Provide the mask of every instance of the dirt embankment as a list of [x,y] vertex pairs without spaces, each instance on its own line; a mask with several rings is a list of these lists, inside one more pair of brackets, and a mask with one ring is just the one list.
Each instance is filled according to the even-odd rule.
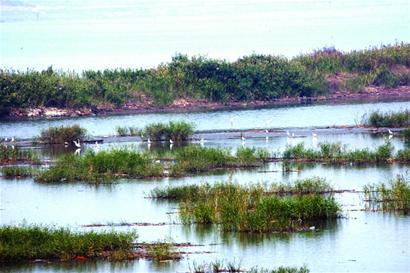
[[293,105],[307,103],[329,103],[366,102],[370,102],[392,100],[410,100],[410,86],[402,86],[395,88],[386,88],[370,86],[360,91],[356,92],[347,91],[339,88],[340,77],[327,78],[329,83],[334,85],[330,94],[326,96],[308,97],[287,97],[266,101],[257,101],[241,102],[233,101],[225,103],[211,102],[204,99],[196,99],[184,98],[176,99],[171,105],[163,106],[157,106],[151,99],[140,93],[136,93],[134,98],[121,107],[115,107],[111,105],[101,105],[95,108],[90,108],[86,107],[77,109],[46,107],[18,109],[13,109],[7,119],[14,119],[50,118],[67,117],[73,117],[97,115],[141,114],[145,113],[166,112],[189,112],[210,111],[228,109],[241,109],[265,107],[280,105]]

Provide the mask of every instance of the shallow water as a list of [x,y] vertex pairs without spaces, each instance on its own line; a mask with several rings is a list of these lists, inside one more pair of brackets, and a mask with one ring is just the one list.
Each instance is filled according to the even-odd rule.
[[0,121],[0,137],[14,137],[22,139],[38,136],[41,130],[52,126],[56,126],[78,124],[87,129],[89,134],[95,136],[110,135],[114,134],[117,126],[135,126],[142,128],[151,123],[181,120],[194,123],[196,130],[237,129],[270,128],[309,127],[318,126],[351,125],[359,124],[363,115],[376,110],[379,110],[383,112],[404,110],[410,108],[410,101],[402,102],[391,102],[327,105],[309,105],[280,107],[261,109],[207,112],[191,113],[163,113],[130,115],[89,117],[47,120],[18,121],[10,122]]
[[[345,217],[327,225],[320,226],[318,232],[309,232],[286,235],[249,235],[241,233],[222,233],[216,228],[201,228],[195,225],[189,226],[175,225],[136,227],[103,227],[92,229],[101,230],[114,228],[118,230],[137,230],[140,241],[150,242],[171,237],[176,242],[187,242],[204,245],[185,249],[189,251],[211,251],[215,253],[189,255],[179,262],[156,264],[144,260],[125,263],[89,262],[82,264],[65,264],[39,265],[5,268],[3,272],[100,272],[106,270],[117,272],[153,271],[170,272],[186,272],[192,264],[223,259],[227,261],[241,261],[242,267],[249,268],[255,265],[271,268],[282,265],[299,266],[305,264],[314,272],[407,272],[409,268],[409,242],[410,217],[387,213],[353,211],[349,209],[365,208],[359,193],[344,193],[335,196],[343,204]],[[83,184],[43,185],[34,183],[31,179],[21,180],[0,180],[1,204],[1,225],[23,223],[68,226],[74,229],[85,229],[80,226],[85,224],[133,222],[170,223],[179,221],[176,214],[166,214],[174,211],[177,207],[177,203],[158,201],[145,198],[153,188],[160,186],[189,184],[203,182],[213,183],[230,179],[239,183],[283,181],[292,181],[317,175],[328,179],[336,189],[353,189],[360,190],[365,183],[386,182],[396,174],[410,171],[408,166],[394,165],[353,168],[349,166],[336,167],[314,164],[306,165],[302,172],[282,174],[280,162],[268,165],[268,170],[279,170],[279,172],[264,173],[250,170],[245,170],[216,175],[207,175],[177,179],[120,181],[116,184],[95,186]]]

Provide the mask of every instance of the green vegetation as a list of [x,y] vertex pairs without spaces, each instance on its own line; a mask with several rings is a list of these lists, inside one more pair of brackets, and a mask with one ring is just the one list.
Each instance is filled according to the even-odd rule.
[[86,129],[82,128],[78,125],[74,125],[70,126],[50,127],[47,129],[42,130],[38,139],[42,142],[48,144],[64,144],[64,143],[72,145],[73,141],[84,140],[86,133]]
[[403,137],[405,141],[406,142],[410,142],[410,127],[408,127],[402,131],[401,134]]
[[[307,194],[303,193],[298,195],[293,195],[291,192],[285,196],[281,196],[275,192],[268,191],[262,185],[244,186],[230,182],[225,184],[218,184],[211,186],[206,184],[202,186],[192,186],[176,189],[154,190],[151,194],[156,197],[180,199],[179,211],[181,219],[185,224],[195,223],[200,224],[220,224],[225,231],[262,232],[282,232],[297,231],[306,229],[315,221],[337,218],[340,208],[339,204],[328,194],[325,196],[321,194],[312,192],[308,187],[303,189],[309,189]],[[317,184],[322,187],[323,180]],[[297,186],[294,186],[294,191],[298,190]],[[316,185],[314,189],[319,189]]]
[[153,141],[166,141],[170,139],[176,142],[182,142],[187,140],[191,137],[194,132],[194,127],[192,124],[182,121],[177,121],[175,122],[171,121],[167,124],[161,123],[157,123],[151,124],[146,126],[143,131],[147,138],[149,138]]
[[299,268],[295,267],[282,267],[282,266],[272,270],[266,269],[262,269],[264,268],[258,269],[259,268],[254,268],[249,271],[251,273],[308,273],[311,271],[305,266]]
[[186,173],[195,173],[212,170],[212,169],[227,168],[251,167],[260,166],[262,161],[268,157],[268,152],[265,150],[242,147],[237,149],[236,154],[232,155],[229,150],[218,148],[206,148],[193,145],[192,145],[181,148],[175,152],[175,157],[176,163],[172,167],[171,174],[177,176]]
[[36,177],[36,181],[45,183],[60,182],[65,182],[84,181],[90,183],[99,183],[117,178],[133,178],[154,177],[163,176],[163,170],[162,165],[155,163],[152,157],[146,153],[141,153],[131,149],[125,148],[118,148],[107,151],[102,151],[97,153],[93,151],[87,151],[84,156],[66,155],[58,159],[55,165],[42,172]]
[[261,273],[309,273],[310,271],[304,266],[299,268],[293,267],[279,267],[276,269],[271,270],[262,268],[254,267],[249,270],[241,269],[240,263],[236,263],[235,261],[226,263],[218,260],[213,262],[200,264],[193,263],[193,265],[189,272],[196,273],[203,273],[207,272],[210,273],[233,272],[238,272]]
[[22,166],[9,166],[1,168],[1,171],[3,175],[3,177],[10,179],[11,178],[18,178],[31,177],[36,173],[34,169],[32,167]]
[[55,71],[52,67],[42,71],[29,70],[22,72],[11,70],[0,70],[0,114],[7,114],[12,108],[24,108],[48,106],[67,108],[89,107],[94,110],[106,107],[122,107],[126,102],[143,103],[148,100],[157,105],[168,105],[178,98],[204,99],[219,102],[263,100],[270,100],[282,97],[307,97],[327,94],[331,88],[329,76],[336,77],[343,74],[350,75],[346,86],[356,91],[361,89],[366,85],[393,87],[410,84],[410,44],[404,43],[344,53],[332,48],[327,48],[290,59],[278,56],[254,54],[240,58],[233,62],[182,55],[176,55],[169,64],[162,64],[155,69],[121,69],[98,71],[84,71],[81,75],[70,72]]
[[168,242],[164,240],[165,241],[158,241],[152,244],[147,245],[147,253],[148,257],[149,257],[155,261],[172,260],[176,260],[181,259],[181,257],[180,253],[178,253],[176,248],[173,243]]
[[394,180],[390,182],[390,186],[383,183],[377,184],[371,184],[364,186],[364,190],[365,200],[371,202],[381,203],[381,207],[383,211],[401,211],[405,213],[410,213],[410,181],[409,177],[401,175]]
[[396,160],[400,162],[410,162],[410,149],[408,146],[407,148],[400,150],[397,152]]
[[[393,145],[389,142],[384,143],[386,144],[381,145],[374,150],[364,149],[350,150],[338,143],[334,144],[330,143],[319,143],[319,150],[309,148],[305,148],[303,142],[294,146],[288,146],[283,153],[283,159],[298,159],[312,161],[326,161],[334,163],[343,163],[347,162],[358,163],[377,163],[386,162],[393,160],[406,161],[404,157],[399,156],[395,157],[393,155]],[[398,156],[401,151],[399,151]]]
[[41,161],[40,160],[37,154],[35,154],[32,150],[22,149],[16,146],[12,146],[4,145],[0,144],[0,164],[13,164],[21,162],[26,162],[30,163],[37,164]]
[[382,113],[378,111],[376,111],[362,117],[362,124],[369,126],[378,127],[405,127],[410,125],[410,113],[407,109],[403,111],[393,112]]
[[141,132],[140,131],[137,127],[130,126],[128,127],[123,127],[119,126],[115,128],[118,136],[136,136],[140,135]]
[[[324,179],[317,177],[294,181],[296,182],[284,184],[283,183],[261,184],[253,184],[245,186],[246,185],[241,186],[241,190],[254,193],[268,195],[276,195],[281,196],[290,195],[319,194],[333,192],[331,187]],[[179,201],[189,200],[194,201],[200,198],[205,198],[219,194],[221,192],[225,192],[229,190],[234,190],[238,185],[231,182],[226,183],[222,182],[211,185],[210,183],[178,186],[170,186],[163,188],[156,188],[151,191],[150,197],[158,199],[165,199]]]
[[20,227],[4,226],[0,226],[0,263],[9,263],[28,262],[37,259],[47,259],[51,260],[55,259],[65,261],[70,260],[74,260],[80,257],[84,259],[89,258],[105,257],[108,258],[114,257],[117,259],[127,259],[133,250],[133,242],[136,238],[136,233],[121,233],[112,231],[99,233],[93,232],[73,232],[67,229],[61,228],[53,228],[38,226],[24,226]]

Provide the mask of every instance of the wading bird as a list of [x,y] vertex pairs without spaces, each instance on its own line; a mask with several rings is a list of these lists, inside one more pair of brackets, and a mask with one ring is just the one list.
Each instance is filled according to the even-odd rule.
[[79,139],[76,140],[78,141],[73,140],[74,145],[78,148],[81,148],[81,144]]

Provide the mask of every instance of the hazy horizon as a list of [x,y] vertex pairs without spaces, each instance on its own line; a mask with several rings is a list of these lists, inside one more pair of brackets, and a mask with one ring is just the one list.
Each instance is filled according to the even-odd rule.
[[142,1],[127,1],[63,0],[59,1],[1,0],[1,67],[22,70],[29,68],[40,70],[52,65],[56,69],[81,71],[87,69],[124,68],[151,68],[170,61],[176,53],[222,59],[230,61],[249,54],[270,54],[291,57],[325,47],[333,47],[345,51],[410,41],[410,1],[277,1],[221,0],[195,1],[181,0],[170,2],[164,0]]

